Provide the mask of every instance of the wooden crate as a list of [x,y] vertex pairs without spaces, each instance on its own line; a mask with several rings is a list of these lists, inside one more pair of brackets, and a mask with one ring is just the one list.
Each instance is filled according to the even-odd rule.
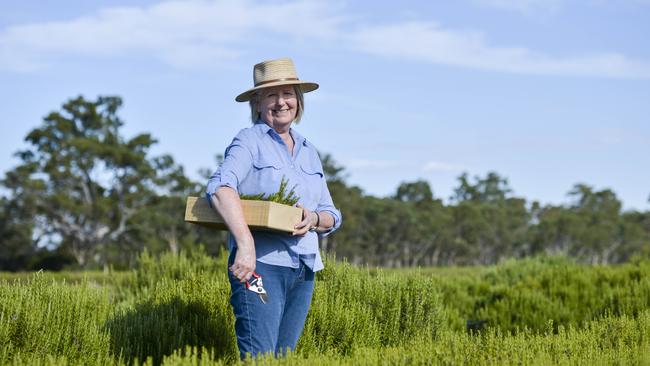
[[[268,230],[289,233],[293,232],[295,224],[299,223],[302,218],[302,210],[299,208],[272,202],[253,200],[241,200],[245,220],[251,230]],[[208,203],[204,197],[187,197],[185,216],[185,221],[221,230],[228,230],[222,218]]]

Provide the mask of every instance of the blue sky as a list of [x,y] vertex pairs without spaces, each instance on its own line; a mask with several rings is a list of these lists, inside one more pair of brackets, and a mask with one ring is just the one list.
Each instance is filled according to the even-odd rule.
[[78,96],[119,95],[125,100],[121,113],[127,136],[150,131],[159,141],[154,154],[169,153],[197,180],[199,168],[214,167],[214,155],[223,151],[237,131],[249,125],[247,105],[234,102],[234,97],[252,84],[252,67],[256,62],[286,56],[294,58],[301,79],[318,82],[321,89],[306,95],[306,115],[297,130],[348,169],[350,183],[360,185],[369,195],[391,195],[401,181],[428,179],[436,197],[448,199],[462,171],[481,176],[492,170],[507,178],[516,195],[546,203],[568,203],[567,193],[577,182],[615,191],[627,209],[649,210],[650,182],[650,0],[571,0],[345,1],[139,1],[77,0],[61,2],[0,1],[0,171],[5,172],[19,163],[11,154],[24,147],[23,138],[50,111],[58,109],[65,100]]

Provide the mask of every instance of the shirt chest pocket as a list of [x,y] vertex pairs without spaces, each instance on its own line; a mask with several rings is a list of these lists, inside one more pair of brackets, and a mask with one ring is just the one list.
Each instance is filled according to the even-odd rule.
[[306,184],[305,190],[304,191],[308,192],[308,196],[309,202],[304,202],[308,206],[313,206],[312,210],[317,206],[320,201],[324,176],[323,171],[312,162],[304,162],[300,164],[300,171],[303,178]]
[[283,177],[283,163],[261,156],[253,160],[253,175],[251,180],[254,186],[250,188],[251,194],[257,194],[261,193],[268,195],[277,192],[280,186],[281,181]]

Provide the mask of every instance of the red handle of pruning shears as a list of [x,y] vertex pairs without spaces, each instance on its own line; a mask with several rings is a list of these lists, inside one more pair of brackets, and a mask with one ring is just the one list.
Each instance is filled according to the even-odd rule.
[[246,288],[251,291],[259,295],[262,302],[266,304],[268,300],[268,296],[266,291],[263,286],[262,276],[255,272],[253,272],[252,276],[246,283]]

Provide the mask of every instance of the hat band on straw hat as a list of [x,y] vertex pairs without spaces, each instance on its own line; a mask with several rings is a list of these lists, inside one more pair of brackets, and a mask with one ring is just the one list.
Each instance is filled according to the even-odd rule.
[[250,101],[251,95],[263,88],[282,85],[296,85],[305,93],[315,90],[319,87],[317,83],[303,81],[298,78],[293,61],[289,58],[284,58],[260,62],[253,67],[253,75],[254,87],[238,95],[235,99],[238,102]]
[[289,81],[297,81],[300,79],[296,78],[282,78],[278,79],[268,80],[256,83],[255,86],[256,87],[267,84],[276,82]]

